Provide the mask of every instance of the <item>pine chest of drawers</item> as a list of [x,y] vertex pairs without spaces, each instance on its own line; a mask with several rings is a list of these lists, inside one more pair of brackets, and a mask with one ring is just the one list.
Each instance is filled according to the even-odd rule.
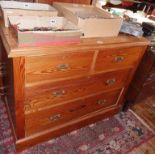
[[137,38],[129,36],[125,36],[121,35],[117,37],[81,39],[81,42],[77,44],[53,45],[46,47],[40,47],[18,48],[14,39],[10,34],[9,30],[1,26],[0,32],[1,36],[2,54],[6,55],[4,61],[6,68],[6,75],[3,80],[7,88],[4,93],[5,97],[5,101],[9,109],[15,135],[16,148],[19,151],[43,141],[59,136],[73,130],[102,119],[113,115],[121,111],[123,104],[126,91],[149,42],[143,38]]

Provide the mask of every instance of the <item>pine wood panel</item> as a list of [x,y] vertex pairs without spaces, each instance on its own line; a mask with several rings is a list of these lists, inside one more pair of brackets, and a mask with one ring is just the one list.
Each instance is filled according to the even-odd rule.
[[35,89],[31,88],[29,88],[26,92],[26,98],[25,109],[26,113],[27,113],[40,110],[45,109],[52,106],[55,106],[55,104],[59,104],[73,100],[77,100],[79,98],[83,98],[83,97],[104,91],[107,91],[118,88],[122,88],[126,85],[128,78],[129,73],[130,75],[130,70],[122,70],[118,71],[115,71],[97,75],[80,80],[76,80],[76,82],[74,83],[67,82],[63,83],[62,81],[59,87],[54,83],[52,87],[52,85],[47,86],[51,89],[49,89],[40,87],[40,90],[37,86]]
[[[9,30],[2,25],[1,24],[0,32],[8,59],[13,61],[8,65],[13,68],[9,75],[13,76],[13,82],[12,87],[15,89],[11,99],[14,100],[15,111],[14,111],[16,120],[15,124],[17,137],[16,145],[18,150],[21,150],[27,147],[63,134],[70,131],[81,127],[93,122],[112,115],[121,110],[124,99],[124,96],[139,62],[144,53],[146,47],[149,43],[146,39],[120,35],[119,37],[95,38],[81,39],[80,43],[74,44],[67,44],[58,46],[54,45],[44,47],[40,47],[18,48],[16,40],[11,34]],[[72,113],[79,113],[75,116],[76,119],[60,123],[58,126],[50,127],[46,126],[42,131],[42,126],[35,130],[35,126],[33,126],[32,135],[25,137],[25,117],[35,114],[28,122],[29,124],[37,123],[37,120],[32,120],[38,117],[41,121],[42,116],[46,116],[46,114],[52,114],[57,115],[51,118],[56,119],[60,117],[57,113],[62,108],[64,112],[69,108],[73,106]],[[126,53],[126,49],[139,48],[139,52],[128,51],[132,56],[127,56],[130,58],[128,63],[124,63],[123,67],[112,65],[114,68],[110,69],[110,67],[104,68],[105,65],[98,70],[94,71],[96,59],[101,52],[105,54],[104,57],[111,55],[111,50],[114,55],[118,55],[119,51],[114,54],[114,49],[121,49],[125,52],[120,53]],[[25,99],[32,99],[32,103],[39,102],[42,108],[47,106],[53,104],[51,107],[37,112],[28,113],[24,113]],[[100,96],[96,97],[100,92],[104,93],[108,93],[110,101],[105,107],[101,108],[96,105],[96,101],[99,100]],[[50,96],[51,91],[59,89],[63,89],[72,90],[63,98],[54,98]],[[120,90],[116,98],[112,94],[110,95],[109,91],[113,91],[116,90]],[[85,111],[85,106],[81,105],[81,101],[85,100],[87,105]],[[67,71],[65,70],[71,67],[68,62],[74,67]],[[61,69],[60,73],[55,66],[59,66]],[[73,117],[67,114],[66,120]],[[26,135],[31,134],[31,131],[27,131]],[[27,82],[28,73],[31,76]],[[99,62],[105,64],[104,59]],[[112,103],[117,105],[109,107]],[[45,123],[43,119],[40,124]],[[56,92],[55,94],[59,96],[60,94]],[[78,119],[76,116],[81,115]],[[91,82],[91,78],[95,78]],[[77,112],[78,108],[81,112]],[[39,133],[35,133],[38,129]],[[139,56],[136,56],[138,52]],[[59,61],[58,65],[56,61]],[[52,63],[54,67],[51,67]],[[50,113],[47,113],[48,109]],[[85,79],[83,83],[83,78]],[[47,101],[47,105],[45,101]],[[96,73],[101,72],[103,73]]]
[[139,57],[142,49],[141,47],[134,47],[136,48],[119,49],[114,49],[102,51],[99,52],[96,63],[95,70],[98,71],[112,70],[121,68],[126,67],[130,67],[135,65],[136,61]]
[[87,52],[69,53],[68,53],[53,55],[44,56],[38,57],[27,57],[25,60],[25,64],[26,80],[26,84],[30,85],[28,84],[39,82],[39,83],[44,81],[53,80],[53,81],[56,80],[63,78],[76,76],[85,75],[89,73],[91,66],[93,58],[94,52],[90,51]]
[[95,96],[77,101],[76,102],[72,102],[58,106],[48,109],[44,111],[37,112],[29,114],[26,115],[26,135],[30,135],[36,133],[40,131],[45,131],[50,128],[52,128],[67,122],[78,118],[84,115],[86,115],[90,113],[91,112],[105,108],[109,108],[111,106],[116,104],[118,102],[116,102],[121,91],[120,90],[116,90],[116,91],[105,93],[99,94]]
[[13,72],[14,86],[14,92],[11,93],[14,93],[15,105],[15,109],[16,109],[15,113],[16,119],[16,123],[15,128],[18,140],[19,139],[25,137],[25,123],[24,106],[24,100],[25,92],[25,88],[23,84],[24,82],[25,84],[25,72],[24,68],[25,60],[23,57],[21,57],[13,59],[13,64],[14,68]]
[[60,136],[64,134],[82,127],[92,123],[111,116],[119,112],[120,110],[120,108],[118,107],[116,108],[112,108],[104,110],[97,111],[85,116],[86,117],[81,117],[78,119],[71,121],[67,122],[65,125],[61,124],[63,125],[53,128],[49,129],[45,132],[43,132],[39,134],[35,134],[31,136],[27,137],[24,138],[16,141],[16,146],[17,152],[19,152],[25,149],[25,148],[29,148],[37,143],[40,143],[44,141],[51,140],[49,139],[54,138]]

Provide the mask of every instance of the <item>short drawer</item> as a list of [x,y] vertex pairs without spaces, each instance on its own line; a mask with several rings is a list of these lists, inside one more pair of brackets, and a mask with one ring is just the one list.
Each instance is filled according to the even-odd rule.
[[136,48],[119,49],[113,49],[106,51],[108,50],[100,51],[99,52],[99,53],[97,57],[95,68],[95,71],[103,71],[117,69],[122,68],[126,68],[131,67],[135,65],[136,62],[137,64],[137,59],[139,58],[141,50],[143,49],[138,47]]
[[28,114],[24,117],[26,117],[26,135],[30,135],[34,133],[43,131],[50,128],[57,127],[66,123],[69,121],[79,118],[92,112],[106,108],[110,108],[112,106],[116,106],[119,95],[121,91],[120,89],[114,91],[105,93],[101,93],[97,95],[81,100],[74,102],[72,102],[58,106],[42,111],[34,113]]
[[56,104],[58,104],[66,102],[91,95],[97,93],[125,87],[126,83],[127,83],[128,77],[130,70],[122,70],[118,71],[115,71],[97,75],[74,81],[63,82],[58,84],[58,87],[56,87],[57,83],[55,85],[48,86],[48,88],[44,87],[28,88],[26,91],[26,95],[25,112],[28,113],[42,110],[50,107]]
[[57,80],[64,78],[78,76],[88,74],[89,71],[91,66],[94,53],[94,52],[89,51],[91,52],[82,52],[58,54],[45,56],[35,57],[27,57],[25,60],[25,66],[26,80],[26,84],[48,81]]

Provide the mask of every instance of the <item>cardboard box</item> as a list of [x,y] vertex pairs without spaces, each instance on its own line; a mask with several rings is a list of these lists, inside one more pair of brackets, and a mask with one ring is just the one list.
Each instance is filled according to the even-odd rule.
[[123,19],[117,16],[114,16],[108,12],[105,11],[94,6],[88,5],[82,5],[76,4],[64,3],[54,2],[53,5],[59,11],[59,15],[63,16],[77,25],[78,27],[82,32],[84,37],[102,37],[113,36],[117,36],[120,30],[122,23]]
[[63,17],[50,17],[26,16],[20,17],[22,16],[10,16],[9,19],[10,22],[12,27],[13,34],[16,36],[19,48],[20,47],[37,46],[41,46],[53,44],[61,44],[72,43],[76,43],[80,42],[80,37],[81,33],[77,27],[72,23]]
[[17,15],[24,16],[57,16],[58,12],[55,8],[51,6],[46,4],[36,3],[21,2],[13,1],[0,1],[1,11],[1,13],[4,19],[5,26],[7,27],[9,26],[8,17],[11,16],[19,16]]

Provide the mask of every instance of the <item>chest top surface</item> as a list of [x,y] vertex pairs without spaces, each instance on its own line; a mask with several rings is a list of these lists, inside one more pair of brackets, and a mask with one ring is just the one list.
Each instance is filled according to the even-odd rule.
[[137,37],[126,35],[121,34],[116,37],[108,37],[88,38],[81,38],[80,43],[76,43],[60,45],[41,46],[39,47],[25,47],[19,48],[15,37],[12,34],[10,29],[9,28],[5,28],[1,20],[0,23],[0,33],[2,40],[3,43],[7,53],[8,57],[33,56],[37,56],[53,54],[57,53],[70,52],[75,52],[79,51],[82,52],[91,50],[101,50],[122,47],[127,47],[142,46],[149,45],[149,41],[146,39],[142,37]]

